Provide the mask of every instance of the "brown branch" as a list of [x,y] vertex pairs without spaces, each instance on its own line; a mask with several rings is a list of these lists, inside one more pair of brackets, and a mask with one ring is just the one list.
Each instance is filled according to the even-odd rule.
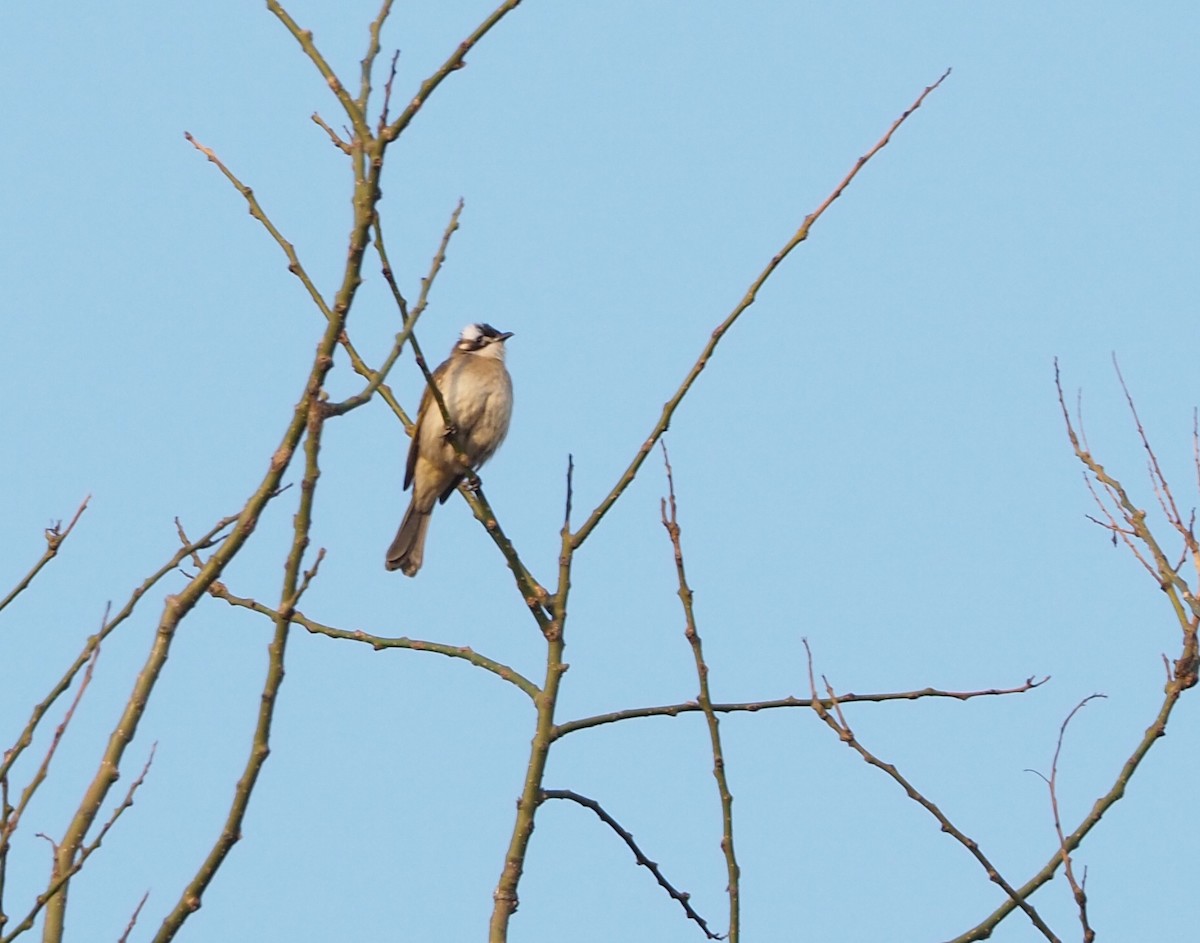
[[380,133],[380,140],[386,143],[393,141],[405,130],[420,109],[436,89],[451,73],[466,66],[465,56],[480,40],[510,12],[520,4],[521,0],[506,0],[486,18],[454,51],[436,71],[420,85],[417,93],[400,116]]
[[[536,699],[541,692],[538,686],[510,667],[487,657],[465,646],[456,646],[408,637],[392,638],[369,634],[359,630],[346,630],[326,625],[309,618],[299,611],[293,611],[290,616],[291,622],[301,626],[312,634],[369,645],[376,650],[400,649],[421,652],[428,652],[462,660],[481,668],[514,685],[532,699]],[[234,606],[251,610],[274,620],[278,618],[278,611],[250,598],[235,596],[223,583],[217,582],[210,589],[211,595]]]
[[[464,204],[460,198],[445,229],[427,275],[421,280],[422,288],[418,302],[410,314],[406,302],[398,288],[384,246],[380,221],[377,213],[373,222],[376,252],[380,255],[383,274],[402,314],[402,329],[395,337],[391,351],[377,370],[364,367],[359,373],[370,381],[364,390],[340,403],[325,405],[326,416],[340,415],[366,403],[381,386],[401,353],[406,342],[413,343],[419,362],[423,365],[413,332],[417,322],[428,306],[428,294],[445,260],[450,239],[459,227],[459,220]],[[395,402],[394,410],[404,423],[409,433],[413,435],[413,425]],[[353,349],[348,336],[344,334],[340,342],[348,352]],[[437,394],[440,403],[440,390]]]
[[43,700],[34,706],[30,719],[12,747],[6,750],[0,763],[0,781],[5,781],[13,764],[31,743],[35,731],[51,706],[69,688],[78,672],[83,669],[92,657],[94,651],[114,630],[131,616],[136,606],[146,593],[166,575],[175,571],[182,561],[200,549],[211,547],[220,539],[217,535],[236,520],[236,515],[221,520],[193,544],[181,548],[161,567],[133,591],[123,607],[97,633],[88,639],[79,655]]
[[47,547],[42,556],[29,571],[0,602],[0,610],[2,610],[24,591],[45,565],[56,556],[62,544],[67,538],[86,509],[92,495],[88,495],[84,499],[64,531],[60,520],[56,522],[44,531]]
[[[1170,716],[1183,693],[1197,684],[1197,624],[1200,620],[1194,593],[1172,565],[1146,522],[1146,514],[1133,503],[1121,482],[1109,474],[1088,449],[1066,409],[1057,359],[1055,363],[1055,383],[1069,441],[1089,480],[1097,481],[1113,501],[1112,518],[1119,514],[1124,526],[1114,528],[1132,549],[1136,549],[1135,539],[1145,548],[1153,562],[1152,573],[1171,605],[1182,631],[1181,651],[1173,666],[1163,655],[1167,675],[1163,701],[1156,716],[1118,773],[1113,784],[1106,793],[1099,797],[1074,831],[1060,838],[1059,846],[1046,864],[1017,891],[1022,898],[1027,897],[1053,878],[1057,870],[1116,802],[1123,798],[1130,781],[1152,747],[1165,736]],[[977,925],[954,939],[951,943],[971,943],[989,938],[997,925],[1014,909],[1011,901],[1007,901]],[[1152,453],[1148,442],[1143,438],[1143,445]],[[1135,553],[1144,566],[1147,559]],[[1151,459],[1152,469],[1158,460]]]
[[140,913],[148,899],[149,891],[147,890],[143,895],[134,910],[124,930],[117,943],[127,943],[129,937],[136,925]]
[[[564,660],[565,635],[571,584],[573,550],[568,527],[561,530],[557,588],[553,596],[544,598],[548,617],[544,624],[539,620],[546,643],[546,666],[543,686],[534,701],[537,711],[534,734],[531,740],[524,783],[518,800],[516,813],[499,880],[493,896],[494,905],[489,925],[489,943],[506,943],[510,919],[519,906],[518,890],[541,796],[548,757],[554,738],[555,714],[561,680],[569,666]],[[532,610],[539,600],[530,597],[525,600]],[[571,488],[569,464],[568,477],[568,494]]]
[[293,245],[280,232],[262,208],[252,188],[240,181],[216,154],[213,149],[202,144],[193,137],[190,132],[184,132],[185,139],[219,169],[225,178],[233,185],[246,201],[251,216],[260,222],[283,251],[288,261],[288,270],[299,279],[313,301],[326,319],[331,320],[334,315],[329,306],[301,263]]
[[[97,645],[91,653],[82,679],[71,702],[58,726],[36,771],[22,792],[16,806],[11,809],[3,808],[3,820],[0,824],[0,875],[5,872],[11,837],[19,826],[22,815],[38,789],[45,780],[52,760],[83,696],[93,680],[95,665],[101,649]],[[108,620],[107,608],[102,624]]]
[[1087,913],[1087,898],[1083,885],[1075,879],[1073,865],[1062,826],[1057,791],[1058,764],[1067,727],[1076,714],[1094,699],[1107,697],[1102,694],[1094,694],[1085,698],[1071,710],[1060,727],[1055,750],[1053,756],[1050,777],[1042,777],[1046,782],[1048,787],[1055,830],[1058,838],[1065,875],[1078,908],[1082,927],[1084,943],[1092,943],[1096,934],[1090,925]]
[[[1100,484],[1109,496],[1115,511],[1104,510],[1114,524],[1117,514],[1121,517],[1125,527],[1115,529],[1114,534],[1119,532],[1136,557],[1152,574],[1169,601],[1180,626],[1184,642],[1183,649],[1176,663],[1175,673],[1186,689],[1196,684],[1200,659],[1200,648],[1197,641],[1197,628],[1200,623],[1200,601],[1169,558],[1148,525],[1146,512],[1135,505],[1120,481],[1108,474],[1104,468],[1081,443],[1065,406],[1057,359],[1055,365],[1055,382],[1069,440],[1076,455],[1085,467],[1085,474]],[[1152,468],[1158,468],[1157,460],[1142,432],[1142,439],[1151,456]],[[1139,552],[1135,539],[1149,554],[1148,560]],[[1177,530],[1187,531],[1183,524],[1171,521]]]
[[651,860],[644,854],[636,843],[631,833],[625,829],[595,800],[569,790],[543,789],[540,793],[539,802],[551,799],[569,800],[590,809],[621,838],[634,855],[638,865],[646,867],[669,895],[680,904],[689,918],[698,924],[709,940],[726,939],[722,935],[714,933],[710,930],[707,923],[690,904],[690,895],[677,889],[666,879],[657,863]]
[[[1101,820],[1106,812],[1123,797],[1130,781],[1152,746],[1165,736],[1170,715],[1184,689],[1174,677],[1168,679],[1166,698],[1156,718],[1147,729],[1132,754],[1123,765],[1111,789],[1099,798],[1077,828],[1062,841],[1045,866],[1016,891],[1019,897],[1026,898],[1052,879],[1063,859],[1063,851],[1071,852],[1078,848],[1086,836]],[[1011,900],[1005,902],[990,915],[973,928],[953,939],[950,943],[972,943],[989,938],[998,924],[1012,911],[1015,906]]]
[[729,315],[715,328],[697,360],[674,394],[663,407],[658,421],[612,489],[601,501],[573,537],[573,547],[579,548],[604,516],[632,482],[650,451],[668,428],[675,411],[709,361],[720,341],[742,314],[755,302],[757,294],[778,267],[796,247],[807,239],[811,228],[835,200],[839,198],[866,163],[887,145],[895,132],[924,101],[951,74],[948,68],[945,73],[923,91],[914,102],[891,126],[879,141],[866,153],[818,207],[807,216],[797,231],[774,256],[753,282]]
[[318,113],[314,112],[311,116],[311,120],[325,131],[329,137],[332,144],[344,153],[350,155],[354,152],[351,145],[341,138],[324,120]]
[[[373,165],[368,176],[356,174],[352,204],[354,211],[345,270],[299,397],[257,489],[249,497],[231,533],[181,591],[166,600],[150,653],[105,749],[100,765],[67,831],[58,855],[69,856],[92,822],[102,800],[118,775],[121,758],[134,737],[167,659],[177,628],[254,532],[266,504],[279,493],[281,481],[290,465],[304,432],[322,396],[325,381],[333,365],[333,355],[362,280],[361,271],[362,258],[379,195],[377,166]],[[48,906],[44,935],[48,943],[56,943],[62,938],[67,889],[65,885]],[[246,188],[235,182],[253,208],[256,204]]]
[[392,96],[393,86],[397,71],[397,64],[400,53],[398,49],[393,52],[390,67],[389,76],[385,84],[384,99],[380,114],[377,130],[378,136],[382,134],[388,123],[388,114]]
[[204,894],[233,847],[241,838],[243,821],[261,771],[270,753],[270,738],[276,702],[285,675],[284,664],[291,614],[316,575],[326,552],[321,548],[310,570],[302,571],[302,561],[310,540],[313,507],[320,471],[318,459],[325,418],[321,403],[315,399],[310,402],[305,441],[305,470],[299,493],[298,509],[293,519],[293,539],[285,564],[279,606],[275,616],[275,635],[268,649],[268,665],[260,699],[251,749],[224,824],[210,851],[155,935],[153,943],[165,943],[173,939],[188,917],[201,906]]
[[316,67],[341,105],[354,128],[357,136],[363,143],[371,138],[365,119],[363,110],[349,94],[334,71],[314,44],[312,31],[301,28],[277,0],[267,0],[267,7],[284,25],[297,41],[304,52]]
[[[1048,682],[1048,676],[1038,680],[1029,677],[1022,685],[1009,688],[996,688],[973,691],[948,691],[928,687],[914,691],[838,695],[837,701],[842,704],[858,702],[882,702],[902,700],[909,701],[927,698],[948,698],[964,701],[980,697],[1000,696],[1025,693]],[[683,713],[701,712],[702,708],[696,701],[675,704],[626,709],[568,721],[557,725],[554,734],[555,739],[576,731],[636,718],[660,716],[673,717]],[[726,703],[714,702],[711,706],[716,713],[750,712],[783,708],[814,708],[813,698],[790,697],[750,702]],[[818,699],[827,710],[833,707],[832,699]]]
[[1151,481],[1165,516],[1187,540],[1190,536],[1183,524],[1182,518],[1154,450],[1149,441],[1132,396],[1121,371],[1115,352],[1112,356],[1113,366],[1136,428],[1139,439],[1147,455]]
[[[8,934],[0,938],[0,943],[9,943],[32,927],[42,909],[51,901],[63,900],[67,882],[82,869],[87,860],[101,846],[104,839],[125,810],[132,806],[135,794],[145,780],[155,755],[157,744],[153,744],[140,774],[129,787],[124,798],[114,809],[92,842],[69,849],[43,835],[51,844],[54,850],[54,865],[50,882],[46,890],[38,896],[23,920]],[[69,856],[63,857],[66,851],[70,851]],[[48,936],[44,930],[44,940]],[[47,924],[51,921],[48,915]],[[61,933],[56,937],[61,939]]]
[[709,689],[709,669],[704,659],[701,638],[698,632],[694,610],[694,595],[687,582],[681,544],[681,530],[678,520],[672,470],[665,442],[661,442],[669,497],[661,501],[661,519],[673,547],[678,585],[678,594],[683,608],[686,626],[685,635],[692,651],[699,684],[698,703],[705,716],[713,760],[713,775],[716,780],[722,815],[722,838],[720,844],[725,859],[728,878],[727,891],[729,899],[729,926],[728,937],[731,943],[738,943],[740,936],[740,869],[735,855],[732,812],[733,798],[728,786],[725,761],[716,713],[713,709]]
[[381,7],[376,17],[371,23],[369,29],[369,42],[367,51],[361,63],[361,77],[360,94],[356,100],[356,104],[360,112],[366,116],[370,96],[372,89],[371,82],[374,63],[381,49],[380,36],[383,25],[391,11],[392,0],[383,0]]
[[894,765],[880,760],[857,740],[842,711],[840,702],[828,681],[823,677],[827,695],[833,706],[832,714],[817,696],[812,655],[807,639],[803,640],[807,657],[809,681],[813,699],[813,709],[819,718],[868,764],[884,772],[904,790],[907,796],[918,804],[937,820],[942,831],[952,836],[976,859],[991,881],[1003,889],[1013,903],[1022,909],[1042,935],[1052,943],[1061,943],[1021,892],[1014,889],[983,853],[976,842],[956,827],[941,810],[910,783]]

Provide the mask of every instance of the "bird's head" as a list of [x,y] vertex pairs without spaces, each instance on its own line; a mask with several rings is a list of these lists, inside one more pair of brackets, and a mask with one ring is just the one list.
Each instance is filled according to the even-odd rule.
[[505,352],[504,344],[514,334],[510,332],[501,332],[487,323],[468,324],[463,330],[455,347],[456,351],[503,360]]

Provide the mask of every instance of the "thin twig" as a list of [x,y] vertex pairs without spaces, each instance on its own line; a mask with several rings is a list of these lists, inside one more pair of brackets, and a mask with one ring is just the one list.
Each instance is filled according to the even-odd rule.
[[[541,692],[537,685],[509,666],[484,656],[470,648],[405,637],[393,638],[369,634],[360,630],[346,630],[323,624],[306,616],[302,612],[292,611],[290,621],[301,626],[311,633],[336,639],[366,644],[378,651],[394,649],[428,652],[462,660],[481,668],[514,685],[532,699],[536,699]],[[248,609],[272,619],[278,618],[278,611],[250,598],[235,596],[223,583],[217,582],[210,589],[211,595],[237,607]]]
[[905,792],[908,797],[917,803],[935,818],[943,831],[953,837],[976,859],[991,881],[1001,887],[1013,902],[1023,910],[1037,929],[1050,943],[1061,943],[1021,892],[1014,889],[983,853],[976,842],[958,829],[938,807],[911,784],[894,765],[880,760],[857,740],[842,711],[840,700],[827,680],[823,678],[827,694],[833,708],[832,713],[817,696],[812,653],[808,641],[804,638],[803,643],[806,651],[809,681],[813,699],[813,708],[819,718],[868,764],[882,771],[896,782]]
[[69,688],[77,674],[88,663],[97,647],[117,628],[131,616],[138,603],[164,576],[175,571],[182,561],[200,549],[206,549],[224,538],[217,536],[236,520],[237,516],[229,516],[219,521],[193,544],[182,547],[159,569],[134,589],[123,607],[94,635],[88,638],[80,653],[42,701],[35,705],[30,718],[13,746],[4,752],[0,765],[0,782],[6,779],[13,764],[30,744],[35,731],[51,706]]
[[1163,473],[1156,454],[1149,441],[1132,396],[1122,373],[1115,353],[1112,354],[1112,362],[1128,407],[1135,424],[1138,437],[1147,455],[1151,481],[1155,491],[1159,495],[1165,517],[1187,538],[1188,534],[1168,483]]
[[268,664],[259,701],[254,735],[242,775],[238,780],[226,819],[212,847],[154,937],[154,943],[166,943],[173,939],[187,918],[201,906],[204,894],[232,848],[242,837],[242,826],[254,789],[270,751],[271,733],[275,707],[285,674],[284,663],[291,618],[296,605],[317,573],[326,551],[320,549],[310,570],[303,572],[303,558],[310,541],[313,507],[320,474],[319,453],[325,418],[320,402],[314,398],[310,403],[304,446],[305,470],[299,493],[298,509],[293,518],[293,538],[284,566],[284,577],[279,606],[275,616],[275,634],[268,648]]
[[685,617],[685,635],[692,651],[699,684],[698,703],[705,716],[713,760],[713,775],[716,781],[722,815],[722,838],[720,844],[725,859],[728,879],[729,917],[728,940],[737,943],[740,937],[740,869],[735,854],[732,811],[733,798],[729,788],[718,720],[711,701],[709,685],[709,669],[704,659],[702,641],[697,628],[694,609],[694,595],[686,579],[672,470],[666,444],[661,442],[669,497],[661,502],[661,519],[673,548],[678,584],[678,591]]
[[690,903],[690,895],[677,889],[666,879],[657,863],[649,859],[641,850],[630,833],[596,801],[571,790],[543,789],[540,794],[541,801],[552,799],[569,800],[590,809],[621,838],[634,855],[638,865],[646,867],[669,895],[680,904],[689,918],[698,924],[709,940],[720,940],[726,937],[710,931],[706,920],[697,913]]
[[143,895],[132,913],[124,931],[116,943],[127,943],[129,937],[136,925],[140,913],[148,899],[149,893],[148,889]]
[[59,520],[45,530],[44,535],[47,547],[39,561],[29,571],[0,602],[0,610],[2,610],[24,591],[45,565],[56,556],[62,544],[67,538],[86,509],[92,495],[87,495],[64,530]]
[[197,150],[213,163],[242,196],[246,201],[251,216],[260,222],[283,251],[288,261],[288,270],[299,279],[313,301],[327,320],[333,318],[333,312],[301,263],[294,247],[282,234],[263,210],[252,188],[242,182],[225,164],[217,155],[213,149],[197,141],[190,132],[185,132],[184,137]]
[[[391,351],[377,370],[362,371],[369,381],[364,390],[342,402],[325,406],[326,416],[340,415],[366,403],[384,382],[407,342],[416,343],[413,334],[416,324],[428,306],[428,294],[445,260],[450,239],[459,226],[459,220],[464,204],[460,198],[445,229],[427,275],[422,280],[422,290],[417,304],[410,313],[397,285],[384,248],[380,221],[377,214],[373,224],[376,251],[380,256],[383,268],[383,274],[391,289],[401,311],[403,321],[401,330],[395,337]],[[344,335],[342,339],[343,348],[350,349],[349,335]],[[412,423],[398,411],[411,435]]]
[[565,504],[562,530],[560,532],[560,537],[567,539],[570,535],[570,524],[573,496],[573,474],[574,468],[573,461],[573,457],[569,452],[566,476]]
[[[947,698],[964,701],[980,697],[1002,696],[1025,693],[1049,681],[1047,676],[1037,680],[1031,677],[1019,686],[1008,688],[996,688],[973,691],[948,691],[929,687],[912,691],[857,694],[850,693],[837,695],[839,703],[909,701],[927,698]],[[662,716],[673,717],[682,714],[702,711],[701,705],[694,701],[681,703],[620,710],[564,722],[556,726],[554,735],[556,739],[576,731],[637,718]],[[749,702],[727,703],[714,702],[711,706],[713,711],[719,713],[750,712],[783,708],[813,708],[813,699],[789,696],[782,698]],[[832,709],[833,701],[827,699],[820,699],[825,709]]]
[[311,120],[325,131],[329,137],[332,144],[344,153],[348,155],[352,154],[353,150],[350,144],[340,137],[334,129],[330,127],[318,113],[314,112],[311,116]]
[[277,0],[267,0],[267,7],[287,28],[316,67],[343,108],[355,129],[356,135],[363,143],[370,138],[370,132],[366,124],[363,110],[349,94],[336,74],[314,44],[312,32],[301,28]]
[[[92,652],[82,679],[71,702],[55,732],[38,768],[22,792],[17,804],[12,810],[4,809],[4,820],[0,828],[0,856],[7,855],[11,836],[19,826],[22,815],[38,789],[45,780],[53,758],[84,694],[91,684],[100,649],[98,645]],[[107,607],[102,624],[109,618]]]
[[66,858],[63,843],[56,843],[43,835],[53,845],[55,864],[50,883],[45,891],[38,895],[26,916],[10,933],[0,938],[0,943],[9,943],[32,927],[42,909],[51,901],[63,899],[62,891],[69,880],[80,871],[93,853],[101,847],[104,839],[126,809],[132,807],[136,792],[144,782],[154,758],[157,742],[152,747],[140,774],[131,784],[123,799],[113,810],[92,842],[76,846]]
[[383,0],[381,7],[376,17],[371,23],[369,29],[369,42],[367,51],[361,63],[361,80],[360,93],[356,101],[357,108],[362,114],[366,115],[372,87],[371,83],[374,62],[381,49],[380,36],[383,25],[389,15],[392,5],[392,0]]
[[951,72],[948,68],[945,73],[923,91],[914,102],[891,126],[879,141],[866,153],[818,207],[807,216],[797,231],[774,256],[753,282],[733,310],[712,332],[700,355],[676,391],[663,407],[658,421],[614,486],[575,533],[573,543],[575,548],[581,546],[603,517],[632,482],[650,451],[666,431],[677,408],[708,363],[720,341],[738,319],[754,302],[759,291],[786,257],[807,238],[812,227],[834,201],[838,199],[869,160],[888,144],[894,133],[921,105],[929,94],[939,87]]
[[1067,727],[1076,714],[1092,700],[1107,697],[1102,694],[1094,694],[1085,698],[1073,708],[1061,724],[1052,761],[1051,772],[1048,778],[1037,774],[1047,783],[1055,829],[1059,842],[1065,875],[1078,908],[1082,927],[1084,943],[1092,943],[1096,934],[1090,925],[1087,912],[1087,898],[1083,885],[1075,879],[1072,860],[1066,841],[1066,837],[1062,826],[1057,791],[1058,766]]
[[397,65],[401,50],[397,49],[393,54],[390,66],[389,76],[385,84],[384,99],[380,114],[377,133],[381,136],[388,123],[388,117],[394,82],[397,71]]
[[506,0],[495,10],[465,39],[456,48],[436,71],[421,83],[417,93],[406,108],[396,120],[382,130],[379,136],[384,143],[393,141],[405,130],[420,109],[436,89],[451,73],[463,68],[466,64],[465,56],[478,42],[510,12],[520,5],[521,0]]

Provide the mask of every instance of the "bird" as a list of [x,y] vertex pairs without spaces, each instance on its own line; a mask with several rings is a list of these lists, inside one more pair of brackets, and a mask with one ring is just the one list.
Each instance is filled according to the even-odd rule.
[[[389,572],[398,569],[411,578],[422,566],[425,538],[435,503],[444,503],[468,474],[477,470],[496,452],[508,433],[512,410],[513,398],[511,378],[505,364],[506,342],[514,333],[502,332],[486,323],[467,324],[446,360],[432,374],[452,424],[450,430],[427,383],[420,402],[406,464],[404,491],[412,486],[412,498],[395,537],[386,554],[385,567]],[[466,467],[456,455],[455,443],[467,461]]]

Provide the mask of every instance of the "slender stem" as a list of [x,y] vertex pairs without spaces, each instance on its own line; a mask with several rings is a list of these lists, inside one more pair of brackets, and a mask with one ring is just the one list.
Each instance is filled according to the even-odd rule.
[[34,706],[29,720],[12,747],[6,750],[0,763],[0,781],[6,781],[12,766],[32,742],[33,736],[48,710],[70,686],[78,674],[88,663],[98,646],[114,631],[131,616],[139,601],[166,575],[175,571],[181,562],[199,550],[211,547],[222,531],[235,521],[236,517],[231,516],[223,519],[195,542],[181,547],[163,566],[135,588],[122,608],[104,623],[99,632],[88,638],[79,654],[43,700]]
[[638,865],[647,868],[661,887],[666,890],[670,897],[679,903],[688,917],[696,923],[710,940],[721,940],[722,936],[711,931],[706,921],[690,903],[690,895],[677,889],[665,876],[658,864],[650,859],[636,843],[631,833],[627,830],[595,800],[570,790],[545,789],[541,794],[542,800],[558,799],[571,801],[593,811],[598,818],[618,835],[634,855]]
[[46,529],[44,536],[48,545],[42,556],[31,569],[0,602],[0,610],[2,610],[24,591],[45,565],[56,556],[62,544],[67,538],[86,509],[91,496],[87,495],[64,531],[61,526],[61,521]]
[[374,62],[381,49],[380,36],[383,25],[390,12],[393,0],[383,0],[379,13],[370,25],[368,50],[361,63],[361,82],[360,93],[355,103],[361,113],[366,114],[372,89],[371,82]]
[[[956,692],[930,688],[910,691],[838,695],[839,703],[868,702],[909,701],[927,698],[947,698],[964,701],[980,697],[989,697],[1025,693],[1045,683],[1048,679],[1035,680],[1031,677],[1024,684],[1011,688]],[[658,716],[673,717],[682,714],[702,711],[701,705],[694,701],[673,704],[627,709],[566,721],[556,725],[554,737],[559,738],[576,731],[637,718]],[[813,708],[813,699],[790,696],[785,698],[748,702],[726,703],[712,703],[710,708],[717,713],[756,712],[763,710],[786,708]],[[832,700],[818,698],[826,709],[832,709]]]
[[[485,670],[514,685],[533,700],[541,693],[537,685],[509,666],[482,655],[471,648],[405,637],[393,638],[369,634],[360,630],[345,630],[320,623],[293,609],[290,616],[291,622],[301,626],[311,633],[337,639],[364,643],[377,650],[398,649],[432,653],[463,660]],[[249,609],[273,619],[278,619],[278,611],[249,598],[234,596],[223,584],[217,583],[211,589],[212,595],[225,601],[231,605]]]
[[294,518],[292,545],[286,561],[280,606],[276,614],[274,636],[268,648],[268,664],[259,705],[251,748],[223,827],[210,851],[155,935],[153,943],[167,943],[174,938],[187,918],[201,906],[204,894],[232,848],[241,839],[243,822],[256,783],[270,751],[270,736],[276,702],[284,676],[284,661],[291,615],[300,596],[315,574],[321,554],[301,585],[300,580],[302,560],[309,541],[316,487],[320,474],[318,459],[324,416],[319,401],[313,400],[310,405],[305,444],[306,467],[300,490],[299,508]]
[[293,244],[284,237],[263,209],[252,188],[242,182],[217,155],[213,149],[197,141],[189,132],[184,132],[185,139],[219,169],[222,174],[237,190],[246,202],[251,216],[265,228],[284,253],[288,261],[288,270],[299,279],[313,301],[326,319],[333,319],[333,313],[320,292],[300,261]]
[[560,534],[558,587],[548,606],[550,618],[543,629],[547,647],[545,676],[540,696],[535,700],[537,715],[523,789],[517,804],[517,812],[499,882],[493,896],[494,904],[489,929],[489,943],[506,943],[509,923],[519,904],[518,888],[542,792],[547,759],[554,737],[554,718],[560,681],[568,666],[563,659],[565,645],[564,630],[567,619],[573,552],[570,539],[569,509],[572,486],[572,467],[569,463],[567,478],[568,509]]
[[778,267],[799,244],[807,239],[811,228],[837,198],[843,193],[866,163],[888,144],[893,134],[921,105],[929,94],[951,74],[948,68],[938,80],[927,87],[869,151],[859,159],[851,170],[775,255],[761,272],[732,311],[714,330],[697,360],[672,397],[663,407],[659,419],[623,474],[571,539],[575,548],[580,547],[633,480],[655,444],[667,430],[674,413],[712,356],[719,342],[738,319],[756,300],[757,294]]
[[939,823],[941,830],[955,838],[982,867],[990,880],[1005,891],[1013,905],[1021,908],[1033,924],[1050,943],[1061,943],[1022,892],[1014,889],[972,839],[954,825],[940,808],[922,793],[892,764],[880,760],[857,739],[842,711],[840,701],[829,682],[823,678],[828,697],[834,703],[832,712],[826,709],[817,697],[812,655],[808,642],[804,640],[807,657],[810,686],[814,697],[813,707],[816,714],[840,739],[866,762],[892,778],[905,792],[907,796],[927,811]]
[[[1159,710],[1117,775],[1111,788],[1096,800],[1089,812],[1071,834],[1062,837],[1048,862],[1016,892],[1023,900],[1054,878],[1058,869],[1114,804],[1124,797],[1127,786],[1152,747],[1166,735],[1168,722],[1182,694],[1196,685],[1198,662],[1197,626],[1200,621],[1200,605],[1193,590],[1179,574],[1148,525],[1146,512],[1134,503],[1121,481],[1110,474],[1091,453],[1083,436],[1077,429],[1066,406],[1057,360],[1055,366],[1055,383],[1069,443],[1090,479],[1098,483],[1113,505],[1107,507],[1093,488],[1093,493],[1109,519],[1114,538],[1119,534],[1135,557],[1149,570],[1168,599],[1182,632],[1181,650],[1173,665],[1168,664],[1168,678]],[[951,943],[971,943],[989,938],[997,925],[1012,912],[1015,905],[1011,900],[1005,902],[978,924],[954,939]],[[1157,462],[1134,411],[1140,438],[1151,457],[1151,469],[1157,469]],[[1149,560],[1139,552],[1139,546],[1148,552]]]
[[505,16],[519,5],[522,0],[507,0],[482,21],[480,25],[464,40],[435,72],[421,84],[417,93],[406,108],[396,120],[386,127],[380,135],[380,139],[386,142],[394,140],[402,133],[438,86],[453,72],[463,68],[466,64],[465,58],[468,52]]
[[[1167,685],[1167,696],[1154,721],[1148,728],[1132,754],[1121,768],[1111,789],[1096,801],[1087,815],[1073,832],[1058,844],[1046,865],[1023,885],[1015,890],[1015,896],[1026,899],[1053,878],[1062,862],[1064,852],[1068,854],[1078,848],[1089,832],[1099,823],[1106,812],[1122,798],[1132,777],[1152,746],[1165,735],[1168,721],[1183,689],[1176,678]],[[1014,899],[1009,899],[973,928],[954,938],[948,943],[973,943],[990,938],[995,929],[1017,906]]]
[[334,71],[315,46],[312,32],[301,28],[277,0],[267,0],[267,7],[284,25],[300,45],[302,49],[318,70],[345,111],[360,140],[364,142],[372,138],[366,122],[363,108],[351,97]]
[[740,869],[735,855],[732,809],[733,798],[729,788],[718,720],[711,701],[709,682],[709,669],[704,659],[702,641],[697,628],[694,609],[694,595],[686,579],[672,470],[665,442],[662,446],[669,496],[661,505],[662,521],[673,548],[678,584],[678,593],[683,609],[686,623],[685,634],[693,653],[699,687],[697,702],[705,717],[713,760],[713,775],[716,781],[722,816],[722,837],[720,845],[725,858],[728,878],[727,891],[729,899],[729,923],[728,938],[731,943],[738,943],[740,936]]

